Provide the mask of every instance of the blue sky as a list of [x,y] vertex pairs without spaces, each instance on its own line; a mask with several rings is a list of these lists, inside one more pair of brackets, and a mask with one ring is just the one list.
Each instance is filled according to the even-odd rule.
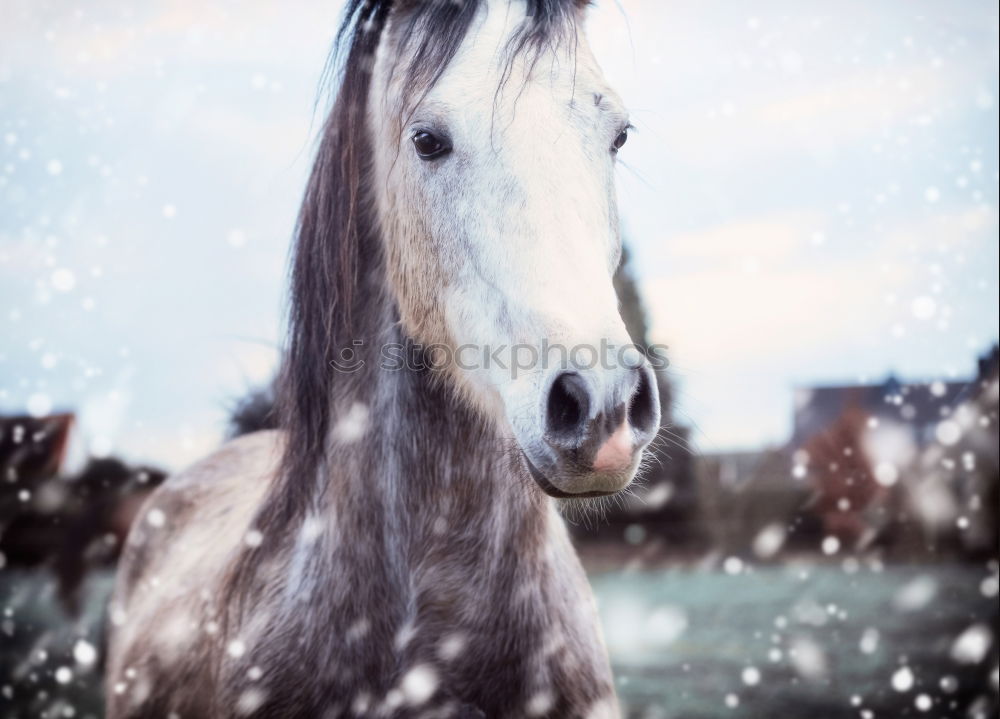
[[[623,151],[619,185],[623,215],[656,340],[671,345],[680,421],[692,423],[698,447],[709,451],[779,442],[788,434],[794,385],[883,378],[891,370],[908,377],[969,376],[977,354],[998,338],[998,21],[995,2],[867,2],[809,3],[769,0],[752,4],[626,0],[598,3],[589,23],[593,49],[630,107],[637,130]],[[288,243],[322,111],[315,108],[317,86],[338,18],[339,2],[253,2],[43,3],[10,0],[0,32],[0,412],[70,408],[80,412],[83,445],[177,468],[219,443],[228,403],[273,371],[281,334]]]

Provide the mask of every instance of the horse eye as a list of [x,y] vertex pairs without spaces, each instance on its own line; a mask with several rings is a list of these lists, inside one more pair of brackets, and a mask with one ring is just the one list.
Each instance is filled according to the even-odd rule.
[[424,131],[419,131],[413,135],[412,139],[417,153],[420,158],[424,160],[432,160],[448,152],[451,148],[447,143],[430,132]]
[[624,128],[618,135],[615,139],[612,146],[612,152],[616,152],[624,145],[628,138],[628,128]]

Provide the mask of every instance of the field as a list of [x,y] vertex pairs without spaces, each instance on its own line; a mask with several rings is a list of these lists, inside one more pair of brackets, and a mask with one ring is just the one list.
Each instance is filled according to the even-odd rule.
[[[923,717],[996,717],[996,648],[989,649],[997,630],[998,609],[995,588],[995,574],[969,567],[939,566],[855,567],[850,574],[838,565],[731,568],[740,572],[688,570],[634,573],[604,573],[593,576],[621,696],[629,717],[676,719],[799,717],[813,719]],[[984,642],[987,659],[972,662]]]
[[[592,575],[626,717],[649,719],[757,719],[764,717],[815,719],[938,717],[993,719],[997,706],[995,637],[997,630],[996,567],[916,566],[829,565],[746,567],[730,559],[722,569],[678,569],[636,572],[603,572]],[[86,607],[80,620],[69,621],[54,600],[52,582],[43,575],[0,570],[0,717],[101,717],[99,661],[89,667],[72,656],[78,640],[99,648],[103,603],[112,583],[110,575],[96,575],[89,581]]]

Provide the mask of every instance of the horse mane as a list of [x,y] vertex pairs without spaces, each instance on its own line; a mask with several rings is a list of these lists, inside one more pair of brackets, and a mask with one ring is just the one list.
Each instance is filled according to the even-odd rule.
[[[253,522],[260,531],[288,526],[307,511],[315,498],[325,458],[331,419],[331,402],[339,379],[334,365],[342,350],[351,346],[364,308],[358,298],[363,274],[380,261],[381,251],[369,185],[371,141],[366,120],[372,68],[379,43],[388,25],[407,64],[392,71],[404,71],[409,104],[434,86],[456,54],[485,0],[349,0],[328,62],[328,74],[339,80],[298,216],[291,265],[287,344],[276,392],[278,425],[285,430],[286,442],[278,477]],[[589,4],[589,0],[526,0],[527,18],[506,49],[510,65],[517,55],[533,48],[538,58],[547,43],[561,40],[576,10]],[[243,547],[231,571],[226,589],[241,595],[249,585],[256,565],[275,549],[276,542],[265,542],[256,548]]]
[[[339,48],[347,48],[335,102],[327,119],[298,220],[291,275],[291,298],[287,349],[278,391],[279,419],[288,436],[283,463],[284,487],[276,495],[284,505],[280,519],[288,521],[301,509],[306,497],[301,496],[321,465],[330,426],[330,402],[337,379],[333,366],[343,348],[350,347],[357,317],[356,294],[362,263],[375,257],[379,250],[367,181],[371,142],[366,122],[367,104],[374,56],[391,11],[396,32],[409,49],[405,85],[413,96],[426,92],[439,79],[458,50],[484,0],[350,0],[331,56],[335,62]],[[510,58],[530,47],[538,49],[555,36],[572,9],[583,5],[579,0],[527,0],[529,22],[511,39]]]

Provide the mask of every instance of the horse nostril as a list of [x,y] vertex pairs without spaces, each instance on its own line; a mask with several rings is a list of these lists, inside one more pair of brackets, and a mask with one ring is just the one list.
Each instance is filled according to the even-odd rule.
[[639,381],[630,401],[628,409],[628,422],[637,432],[651,434],[656,432],[658,420],[657,401],[654,394],[657,390],[651,368],[646,367],[639,369]]
[[588,417],[590,406],[588,387],[584,379],[576,372],[566,372],[559,375],[554,381],[550,389],[546,405],[546,413],[547,429],[550,434],[559,439],[578,439]]

